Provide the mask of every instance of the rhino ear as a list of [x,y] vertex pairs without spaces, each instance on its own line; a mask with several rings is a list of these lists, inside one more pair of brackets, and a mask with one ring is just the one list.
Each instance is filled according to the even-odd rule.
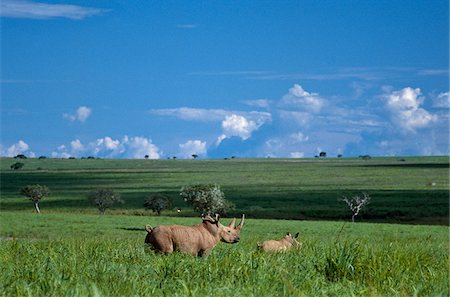
[[153,229],[150,225],[145,225],[145,230],[149,233],[151,233]]
[[215,223],[214,219],[208,214],[209,215],[202,215],[202,220],[204,221],[208,221],[212,223]]
[[217,212],[215,215],[215,219],[216,223],[218,223],[220,219],[220,216]]

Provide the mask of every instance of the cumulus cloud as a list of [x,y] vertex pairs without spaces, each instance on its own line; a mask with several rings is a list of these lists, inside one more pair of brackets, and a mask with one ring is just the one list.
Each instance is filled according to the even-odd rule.
[[63,114],[63,117],[68,120],[73,122],[74,121],[78,121],[82,123],[84,123],[91,114],[92,113],[92,109],[83,105],[76,110],[75,114],[66,114],[68,113]]
[[23,0],[2,0],[0,7],[0,15],[4,17],[38,19],[65,18],[76,20],[80,20],[88,17],[102,14],[108,10],[103,9],[84,7],[75,5],[57,4],[52,4]]
[[123,141],[123,144],[126,148],[126,156],[132,158],[138,159],[143,158],[147,155],[149,156],[149,159],[160,159],[160,150],[156,145],[152,143],[151,139],[148,139],[144,137],[131,137],[129,138],[126,136]]
[[304,90],[303,87],[295,83],[294,86],[290,88],[288,94],[284,95],[281,100],[280,104],[282,107],[286,107],[295,108],[312,112],[317,113],[322,109],[325,104],[325,100],[318,95],[320,94],[315,93],[311,93]]
[[24,154],[30,157],[35,157],[35,153],[31,151],[29,145],[25,142],[23,140],[19,140],[18,142],[5,149],[2,148],[0,151],[1,151],[1,155],[7,157],[13,157],[19,154]]
[[417,129],[426,127],[438,120],[437,116],[432,114],[420,107],[424,101],[424,97],[421,96],[421,90],[418,88],[413,89],[413,88],[408,87],[401,90],[392,92],[384,95],[386,102],[386,106],[391,113],[393,122],[404,129],[413,132]]
[[233,114],[229,116],[226,116],[221,125],[223,134],[219,136],[217,140],[217,144],[220,144],[225,138],[229,138],[235,136],[239,137],[243,140],[246,140],[250,138],[252,133],[260,128],[268,119],[264,117],[263,118],[249,119],[245,117],[240,115]]
[[187,142],[183,144],[179,144],[180,153],[181,157],[186,158],[190,158],[195,154],[201,156],[205,156],[207,152],[206,144],[207,143],[200,140],[188,140]]
[[52,157],[66,158],[71,157],[91,156],[110,158],[114,157],[131,158],[145,158],[146,154],[151,159],[160,159],[160,150],[150,139],[143,137],[132,137],[124,136],[121,140],[112,138],[108,136],[101,138],[99,138],[86,144],[84,144],[78,139],[71,141],[69,147],[62,145],[59,146],[56,151],[52,152]]

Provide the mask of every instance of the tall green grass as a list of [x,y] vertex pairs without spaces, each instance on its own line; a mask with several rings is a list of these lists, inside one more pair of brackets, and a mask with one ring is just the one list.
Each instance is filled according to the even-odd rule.
[[[241,242],[232,246],[221,242],[207,258],[197,258],[178,253],[163,256],[144,248],[143,242],[145,235],[142,224],[149,223],[153,225],[173,223],[188,225],[198,223],[200,219],[186,218],[119,216],[100,216],[69,214],[45,214],[41,216],[14,212],[3,212],[1,216],[0,267],[0,296],[353,296],[449,296],[448,267],[448,227],[353,223],[268,220],[247,220],[241,235]],[[264,254],[256,250],[256,241],[278,238],[287,232],[301,232],[302,250],[279,254]],[[223,219],[223,223],[228,223],[230,219]]]

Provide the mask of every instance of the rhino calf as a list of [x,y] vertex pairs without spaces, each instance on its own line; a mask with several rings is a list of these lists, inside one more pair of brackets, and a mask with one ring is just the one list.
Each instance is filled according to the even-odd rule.
[[298,232],[294,237],[291,233],[287,233],[284,237],[279,240],[267,240],[257,244],[257,248],[262,251],[267,252],[284,252],[289,250],[292,248],[299,248],[301,247],[301,243],[295,239],[299,236]]
[[241,221],[238,226],[235,226],[236,219],[234,218],[228,227],[223,225],[219,222],[219,216],[217,213],[214,219],[211,215],[202,216],[202,223],[191,226],[169,225],[164,225],[153,228],[148,225],[144,226],[147,232],[145,243],[155,250],[166,254],[178,251],[195,256],[200,256],[208,255],[211,251],[220,241],[228,243],[236,243],[240,241],[240,232],[244,223],[244,215],[242,215]]

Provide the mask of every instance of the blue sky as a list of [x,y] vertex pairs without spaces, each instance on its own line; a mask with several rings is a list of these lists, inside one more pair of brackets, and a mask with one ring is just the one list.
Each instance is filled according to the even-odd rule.
[[1,0],[1,156],[12,156],[21,153],[31,156],[68,157],[92,156],[114,158],[169,158],[190,158],[193,153],[201,158],[246,157],[313,157],[323,150],[330,156],[355,156],[368,154],[374,156],[449,155],[449,5],[447,0],[423,1],[305,1],[24,1]]

